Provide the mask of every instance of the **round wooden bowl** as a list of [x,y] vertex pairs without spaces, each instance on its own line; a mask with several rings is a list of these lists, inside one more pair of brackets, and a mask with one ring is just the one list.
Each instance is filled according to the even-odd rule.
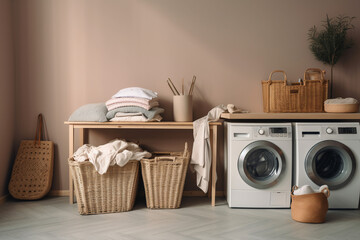
[[356,104],[324,104],[324,108],[325,112],[334,113],[351,113],[358,112],[359,110],[359,103],[354,103]]

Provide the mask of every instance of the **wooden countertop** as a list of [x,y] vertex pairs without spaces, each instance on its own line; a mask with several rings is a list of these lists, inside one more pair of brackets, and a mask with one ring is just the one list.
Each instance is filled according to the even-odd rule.
[[[193,129],[193,122],[129,122],[131,121],[125,122],[73,122],[65,121],[64,124],[74,126],[74,128],[113,128],[136,129]],[[223,124],[220,122],[211,122],[208,124],[212,127],[213,126],[219,126]]]
[[296,119],[300,120],[302,119],[307,120],[305,119],[311,120],[309,119],[316,120],[320,120],[324,119],[329,120],[360,120],[360,113],[237,113],[233,114],[227,113],[223,113],[221,116],[222,119],[239,120],[243,120],[250,119],[255,120],[270,119],[282,119],[291,120]]

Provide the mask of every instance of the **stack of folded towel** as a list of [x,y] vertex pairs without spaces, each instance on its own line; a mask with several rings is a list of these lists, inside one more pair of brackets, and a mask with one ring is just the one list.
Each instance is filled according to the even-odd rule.
[[135,87],[128,88],[122,89],[114,95],[111,99],[106,102],[106,106],[108,110],[106,116],[109,121],[161,121],[163,118],[159,115],[165,110],[159,107],[159,103],[157,99],[157,93],[147,89]]

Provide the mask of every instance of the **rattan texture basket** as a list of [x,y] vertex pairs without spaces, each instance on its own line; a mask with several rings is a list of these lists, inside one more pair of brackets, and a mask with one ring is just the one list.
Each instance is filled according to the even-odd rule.
[[53,172],[53,150],[54,146],[52,141],[42,141],[38,143],[31,140],[23,140],[20,144],[12,172],[11,179],[9,183],[9,192],[14,198],[22,200],[33,200],[42,198],[48,193],[51,187]]
[[35,200],[44,197],[51,189],[53,173],[54,155],[54,145],[52,141],[41,141],[42,136],[43,120],[42,114],[39,114],[38,116],[35,140],[21,140],[14,164],[8,188],[10,193],[14,198],[22,200]]
[[[271,72],[267,81],[262,81],[263,105],[263,111],[268,113],[271,112],[275,113],[288,112],[324,112],[324,102],[328,96],[328,80],[324,80],[324,72],[319,69],[310,68],[305,71],[303,82],[299,83],[299,82],[288,85],[287,82],[287,77],[285,72],[281,70],[276,70]],[[278,72],[283,74],[283,80],[272,80],[272,75]]]
[[190,158],[190,153],[186,142],[184,152],[179,152],[155,153],[155,158],[151,159],[142,159],[141,164],[142,176],[144,184],[147,207],[152,209],[161,208],[179,208],[181,204],[185,179]]
[[135,200],[138,184],[139,161],[131,160],[125,166],[121,167],[117,165],[110,166],[105,174],[101,175],[97,172],[91,162],[86,161],[84,162],[76,162],[72,157],[68,161],[74,181],[75,191],[79,213],[83,215],[93,214],[110,213],[123,212],[132,210]]

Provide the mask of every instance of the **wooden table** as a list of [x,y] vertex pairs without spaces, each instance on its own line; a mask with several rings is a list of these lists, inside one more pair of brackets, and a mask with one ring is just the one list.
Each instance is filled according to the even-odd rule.
[[220,118],[231,120],[326,120],[360,120],[360,113],[236,113],[232,114],[228,113],[223,113]]
[[[80,146],[85,144],[85,138],[87,134],[87,129],[164,129],[193,130],[193,122],[65,122],[65,124],[69,125],[69,157],[72,157],[74,150],[74,130],[79,129],[80,138],[79,136],[80,143],[79,141]],[[223,123],[219,122],[212,122],[209,124],[210,134],[210,138],[212,153],[211,176],[211,189],[209,186],[209,192],[211,195],[211,205],[215,207],[216,185],[216,171],[217,157],[216,159],[217,151],[217,133],[218,127]],[[71,205],[74,201],[74,191],[73,180],[69,170],[69,199]]]

